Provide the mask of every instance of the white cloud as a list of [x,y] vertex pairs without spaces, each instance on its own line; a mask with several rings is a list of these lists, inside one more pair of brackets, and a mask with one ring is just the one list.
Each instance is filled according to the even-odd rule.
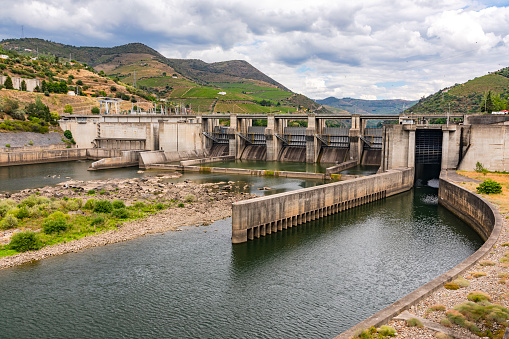
[[[417,99],[440,89],[509,65],[505,64],[509,50],[509,7],[501,0],[497,8],[475,0],[365,0],[354,2],[341,2],[297,0],[259,0],[255,2],[236,0],[156,0],[150,1],[90,0],[85,2],[72,0],[0,0],[0,37],[19,37],[12,31],[22,25],[38,37],[69,44],[111,46],[131,42],[141,42],[155,48],[167,57],[186,58],[198,58],[208,62],[236,59],[246,60],[277,81],[294,90],[314,98],[337,96]],[[406,81],[406,86],[381,88],[375,83]],[[304,73],[299,71],[304,64],[308,70]]]

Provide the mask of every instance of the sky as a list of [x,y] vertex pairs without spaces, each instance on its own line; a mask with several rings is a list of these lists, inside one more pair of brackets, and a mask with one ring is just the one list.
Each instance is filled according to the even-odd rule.
[[509,0],[476,1],[470,0],[304,0],[121,0],[0,0],[0,39],[27,37],[33,37],[76,46],[111,47],[133,42],[146,44],[169,58],[191,58],[211,62],[231,60],[244,60],[293,91],[315,99],[321,99],[329,97],[367,99],[397,99],[416,100],[442,89],[509,66]]

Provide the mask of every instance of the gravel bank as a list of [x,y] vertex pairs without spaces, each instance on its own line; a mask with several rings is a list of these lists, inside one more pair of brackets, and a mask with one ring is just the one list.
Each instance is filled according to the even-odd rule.
[[[255,195],[237,192],[243,188],[237,186],[234,182],[214,184],[195,184],[191,182],[175,184],[165,181],[181,174],[176,173],[163,176],[133,179],[114,179],[87,182],[79,181],[69,181],[61,184],[57,187],[45,187],[41,189],[25,190],[12,195],[0,195],[0,198],[9,198],[19,201],[36,192],[41,196],[52,197],[82,198],[85,202],[88,198],[106,199],[110,200],[121,199],[129,205],[137,201],[173,199],[183,201],[186,195],[193,194],[196,198],[195,202],[187,204],[185,208],[173,207],[142,219],[123,223],[118,229],[109,231],[66,243],[45,247],[37,251],[32,251],[8,257],[0,258],[0,269],[10,267],[56,255],[72,252],[76,252],[87,248],[125,241],[149,234],[176,230],[182,226],[202,224],[207,225],[217,220],[231,216],[231,204],[236,201],[250,198]],[[102,190],[104,194],[97,196],[87,196],[83,194],[92,189]],[[0,239],[8,242],[13,230],[0,232]]]

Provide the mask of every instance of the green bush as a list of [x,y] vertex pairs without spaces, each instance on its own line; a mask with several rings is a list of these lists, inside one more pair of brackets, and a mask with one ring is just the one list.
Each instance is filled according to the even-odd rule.
[[493,180],[489,179],[487,179],[477,187],[477,193],[492,194],[498,194],[502,192],[502,188],[501,184]]
[[412,327],[417,327],[422,328],[423,326],[422,322],[419,319],[415,318],[409,318],[411,319],[407,319],[406,322],[407,326]]
[[97,200],[95,199],[88,199],[83,207],[84,209],[89,210],[93,210]]
[[112,205],[113,209],[119,209],[124,208],[126,207],[124,202],[121,200],[113,200]]
[[35,232],[29,231],[24,232],[19,232],[13,235],[8,246],[11,249],[15,250],[19,252],[25,252],[31,250],[37,250],[42,247],[42,246]]
[[72,114],[73,112],[73,108],[70,104],[66,104],[63,111],[65,113]]
[[145,207],[145,203],[141,201],[136,202],[133,206],[136,209],[141,209]]
[[91,226],[95,226],[104,224],[105,222],[105,218],[102,216],[95,216],[91,221]]
[[165,205],[162,203],[157,203],[155,206],[155,207],[157,210],[161,210],[165,208]]
[[68,227],[66,219],[63,213],[61,212],[55,212],[52,214],[44,219],[42,227],[44,233],[47,234],[58,233],[62,231],[65,231]]
[[129,218],[129,212],[124,208],[120,208],[118,209],[114,209],[112,213],[112,217],[116,218],[123,219]]
[[100,113],[100,109],[97,107],[95,106],[91,108],[91,113],[94,114],[98,114]]
[[177,206],[180,208],[185,207],[185,204],[183,203],[179,203]]
[[63,134],[64,134],[65,137],[69,140],[73,139],[73,136],[71,131],[69,130],[65,130]]
[[87,192],[88,195],[92,195],[96,193],[97,192],[93,189],[89,190]]
[[394,336],[396,335],[396,331],[393,327],[385,325],[383,325],[376,331],[383,336]]
[[7,199],[0,202],[0,218],[5,217],[9,211],[15,207],[16,206],[16,202],[10,199]]
[[4,230],[16,227],[18,224],[18,219],[14,216],[10,214],[8,214],[0,223],[0,229],[2,229]]
[[95,204],[93,210],[94,212],[99,213],[110,213],[113,209],[113,207],[110,201],[106,200],[97,200]]
[[475,166],[475,171],[479,173],[482,173],[485,169],[484,165],[482,163],[478,162],[477,162]]
[[27,207],[25,206],[21,206],[16,212],[14,216],[19,219],[24,219],[29,217],[30,215],[30,214]]

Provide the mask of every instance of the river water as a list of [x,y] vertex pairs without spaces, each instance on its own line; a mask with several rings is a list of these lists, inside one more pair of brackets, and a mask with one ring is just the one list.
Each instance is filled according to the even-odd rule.
[[25,265],[0,271],[0,337],[11,338],[141,338],[331,338],[448,270],[466,258],[482,245],[482,240],[466,225],[445,209],[437,205],[437,189],[425,185],[408,192],[241,244],[231,245],[231,219],[221,220],[208,226],[188,227],[181,232],[170,232],[51,258]]

